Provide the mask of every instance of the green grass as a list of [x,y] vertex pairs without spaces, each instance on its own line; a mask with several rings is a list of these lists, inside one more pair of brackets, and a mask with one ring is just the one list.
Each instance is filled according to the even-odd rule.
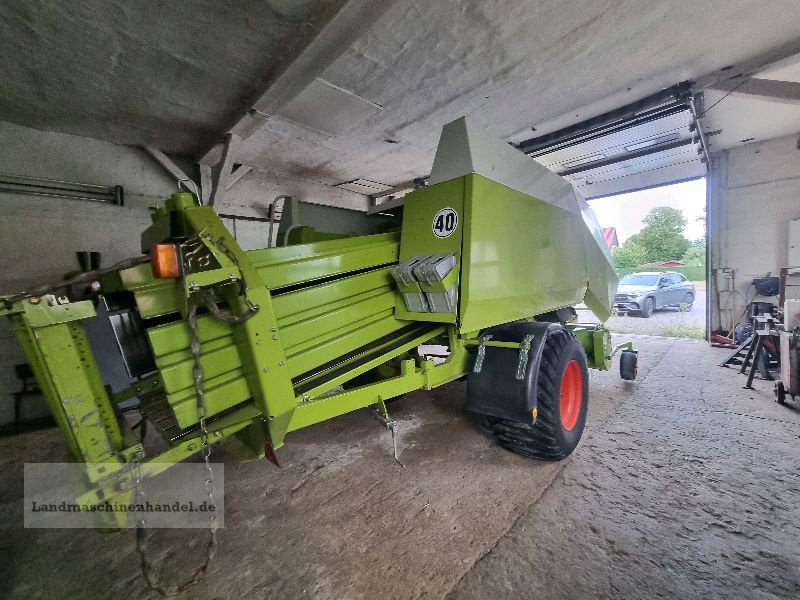
[[675,324],[664,327],[660,333],[660,335],[667,337],[671,337],[697,339],[701,340],[705,339],[705,328],[698,325]]

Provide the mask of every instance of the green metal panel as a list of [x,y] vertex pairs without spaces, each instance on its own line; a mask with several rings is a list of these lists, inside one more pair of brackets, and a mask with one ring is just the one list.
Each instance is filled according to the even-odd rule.
[[290,424],[290,431],[300,429],[358,409],[376,404],[379,400],[388,399],[405,393],[423,387],[425,382],[425,375],[423,371],[414,369],[414,360],[404,361],[402,375],[388,380],[301,404],[297,409]]
[[584,231],[584,241],[586,249],[586,261],[589,281],[584,303],[600,320],[604,321],[610,317],[618,282],[618,277],[613,267],[613,261],[608,250],[601,230],[593,214],[584,212],[583,216],[586,227]]
[[555,309],[580,303],[583,299],[587,285],[583,224],[579,216],[473,173],[465,177],[465,221],[459,330],[463,332],[474,331],[498,324],[526,318]]
[[282,328],[317,316],[319,309],[334,310],[362,299],[381,295],[389,292],[393,293],[393,285],[390,273],[392,267],[386,267],[358,275],[280,295],[273,296],[273,306]]
[[[269,291],[258,273],[211,207],[198,207],[183,210],[184,217],[191,231],[205,236],[207,247],[213,251],[223,245],[236,257],[239,263],[238,269],[224,256],[216,255],[223,267],[220,271],[220,282],[225,280],[227,271],[241,269],[241,274],[247,285],[249,298],[258,308],[258,312],[251,318],[233,327],[234,337],[245,377],[256,406],[268,420],[270,432],[275,447],[282,445],[284,436],[295,407],[294,395],[286,363],[286,358],[278,330],[278,324],[273,310]],[[229,285],[226,299],[233,314],[243,314],[247,309],[244,300]]]
[[[275,290],[340,274],[396,263],[399,249],[399,233],[383,234],[285,247],[254,250],[243,252],[258,273],[268,287]],[[106,293],[115,291],[126,290],[134,294],[140,314],[145,319],[179,311],[177,299],[178,292],[175,280],[159,280],[154,278],[149,264],[143,264],[136,267],[106,276],[103,280],[103,288]]]
[[274,290],[336,275],[397,262],[399,236],[395,233],[390,233],[284,247],[249,251],[247,256],[269,289]]
[[[402,235],[400,248],[399,263],[417,256],[451,253],[455,253],[457,262],[454,270],[457,274],[461,267],[462,237],[465,226],[464,202],[465,184],[464,178],[459,178],[427,188],[417,190],[406,195],[404,201]],[[455,323],[457,315],[448,313],[409,312],[402,297],[398,294],[396,298],[396,314],[398,319],[451,323]],[[451,208],[457,213],[458,219],[455,229],[446,237],[437,237],[433,228],[436,215],[442,208]],[[458,304],[458,289],[455,296]]]
[[[82,325],[77,319],[93,316],[94,310],[90,302],[49,306],[43,302],[22,301],[20,312],[11,316],[15,332],[27,356],[28,360],[56,421],[65,436],[69,450],[76,460],[88,463],[123,462],[118,454],[126,445],[109,396],[103,384]],[[93,477],[97,471],[90,468],[88,476]]]

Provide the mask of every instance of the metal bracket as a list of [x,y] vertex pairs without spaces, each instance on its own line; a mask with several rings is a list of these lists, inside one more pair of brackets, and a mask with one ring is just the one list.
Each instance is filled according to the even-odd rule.
[[535,334],[526,334],[520,345],[519,357],[516,375],[516,380],[523,380],[528,361],[528,356],[531,345],[531,341],[535,338]]
[[476,359],[473,368],[473,372],[477,374],[481,372],[486,352],[486,343],[493,338],[493,334],[486,334],[480,338]]
[[393,448],[393,457],[396,463],[405,469],[405,465],[399,460],[397,446],[397,439],[398,423],[389,416],[386,406],[383,400],[379,398],[375,411],[376,416],[381,423],[391,432]]

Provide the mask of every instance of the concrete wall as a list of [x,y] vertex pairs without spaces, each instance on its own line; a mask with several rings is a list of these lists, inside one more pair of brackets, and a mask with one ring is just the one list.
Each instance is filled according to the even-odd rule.
[[[94,250],[102,253],[102,264],[106,266],[139,253],[139,235],[150,224],[149,209],[161,202],[177,188],[173,179],[142,150],[70,135],[39,131],[0,121],[0,171],[9,174],[60,179],[95,184],[124,186],[125,207],[73,200],[0,193],[0,294],[20,291],[29,286],[60,279],[64,273],[77,269],[75,251]],[[250,173],[228,192],[228,200],[219,210],[224,213],[264,217],[270,201],[279,194],[292,194],[310,203],[336,203],[354,208],[366,209],[367,199],[363,196],[331,188],[305,179],[273,177],[265,173]],[[0,319],[0,425],[13,420],[13,406],[9,394],[18,387],[12,365],[26,361],[5,319]],[[246,248],[266,246],[266,224],[239,221],[236,228],[240,244]],[[44,412],[44,403],[32,405],[23,414],[30,417]]]
[[734,323],[739,321],[748,301],[755,299],[777,303],[777,299],[756,297],[750,281],[755,277],[777,275],[781,266],[787,266],[789,220],[800,218],[800,153],[797,134],[759,143],[751,144],[714,154],[708,178],[708,221],[711,283],[709,299],[711,330],[730,330]]

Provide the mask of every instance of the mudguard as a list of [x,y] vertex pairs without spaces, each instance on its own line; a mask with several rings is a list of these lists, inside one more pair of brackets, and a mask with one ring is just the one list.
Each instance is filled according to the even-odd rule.
[[521,343],[526,335],[533,335],[524,374],[521,380],[516,379],[520,355],[520,349],[487,346],[482,367],[479,373],[471,371],[468,377],[467,397],[465,408],[472,412],[525,423],[534,423],[533,412],[536,406],[538,378],[545,341],[552,332],[564,329],[560,324],[548,322],[514,322],[487,329],[484,334],[492,334],[491,342],[508,342]]

